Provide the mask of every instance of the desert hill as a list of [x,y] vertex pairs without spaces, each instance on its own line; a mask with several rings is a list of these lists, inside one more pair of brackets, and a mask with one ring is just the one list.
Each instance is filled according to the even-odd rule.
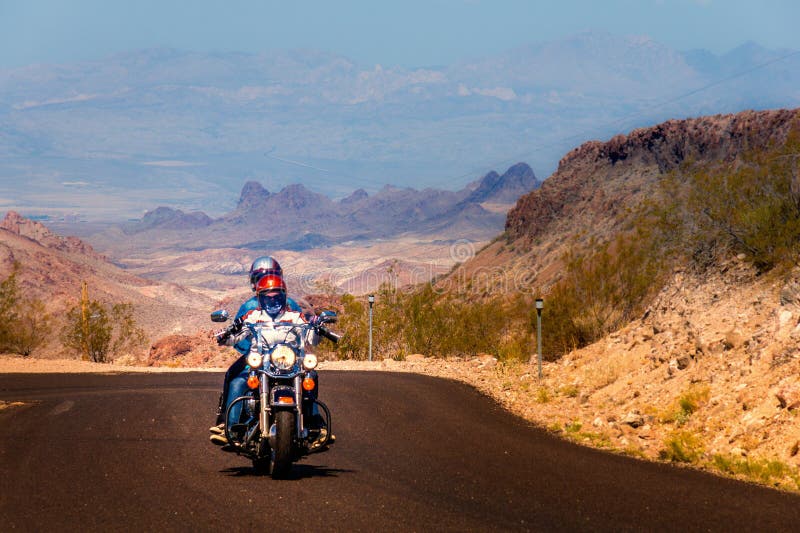
[[544,181],[540,188],[521,197],[508,213],[504,234],[451,276],[451,282],[470,278],[476,271],[496,281],[488,285],[500,291],[531,290],[533,286],[546,287],[561,274],[563,253],[595,239],[606,240],[628,224],[630,211],[644,199],[651,197],[660,178],[684,164],[700,164],[734,160],[746,153],[784,141],[798,116],[798,110],[777,110],[773,111],[754,111],[681,120],[671,120],[653,127],[634,130],[629,135],[619,135],[605,142],[590,141],[572,150],[561,159],[557,171]]
[[[545,352],[544,378],[537,381],[535,368],[523,364],[504,368],[502,401],[531,419],[578,442],[640,456],[682,462],[797,490],[800,486],[800,426],[796,423],[800,402],[800,272],[793,257],[783,257],[784,267],[764,272],[746,253],[732,253],[721,244],[710,262],[670,264],[666,278],[649,280],[657,290],[643,311],[613,331],[563,356]],[[583,258],[639,221],[633,215],[645,199],[660,199],[659,184],[670,175],[686,186],[720,186],[722,195],[753,167],[781,163],[792,179],[784,194],[794,198],[798,191],[797,152],[797,134],[800,129],[800,110],[776,110],[671,121],[602,142],[589,142],[569,152],[541,188],[521,198],[509,213],[504,234],[445,279],[455,291],[478,279],[492,279],[481,286],[496,292],[539,292],[544,295],[543,339],[557,335],[552,287],[566,276],[564,254],[570,250]],[[692,183],[688,176],[697,168],[720,168],[729,179],[713,182],[713,171]],[[591,307],[587,297],[578,313],[587,316],[604,311]],[[592,285],[602,287],[609,279],[595,278]],[[700,215],[720,208],[709,204]],[[782,149],[791,153],[776,155],[769,151]]]
[[81,283],[87,281],[90,298],[106,304],[127,302],[134,305],[136,321],[153,340],[167,333],[186,331],[193,332],[202,327],[208,327],[208,313],[214,306],[214,301],[180,286],[155,282],[132,275],[110,262],[86,243],[75,237],[62,237],[53,233],[41,223],[29,220],[11,210],[0,223],[0,278],[5,279],[11,272],[15,263],[19,266],[17,281],[21,293],[27,297],[43,301],[48,311],[57,317],[80,301]]

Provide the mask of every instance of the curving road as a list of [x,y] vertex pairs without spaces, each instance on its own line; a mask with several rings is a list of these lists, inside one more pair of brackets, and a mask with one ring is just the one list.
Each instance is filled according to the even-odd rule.
[[292,479],[280,481],[254,476],[248,461],[212,446],[207,439],[222,376],[208,373],[91,375],[51,374],[0,375],[0,400],[26,402],[25,406],[0,409],[0,528],[5,531],[140,530],[176,531],[272,529],[276,530],[395,531],[657,530],[672,531],[787,531],[800,529],[800,497],[666,465],[648,463],[586,449],[556,439],[505,412],[470,387],[455,382],[408,374],[356,372],[325,372],[322,377],[322,396],[333,411],[337,444],[328,452],[311,456],[294,467]]

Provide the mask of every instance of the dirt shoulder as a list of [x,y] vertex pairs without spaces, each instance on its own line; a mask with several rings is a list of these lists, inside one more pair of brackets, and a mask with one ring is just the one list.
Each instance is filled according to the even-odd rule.
[[131,372],[150,372],[154,373],[202,371],[215,372],[220,371],[224,372],[225,368],[179,368],[161,367],[133,366],[109,363],[98,363],[72,359],[48,359],[29,357],[7,354],[0,354],[0,373],[108,373]]

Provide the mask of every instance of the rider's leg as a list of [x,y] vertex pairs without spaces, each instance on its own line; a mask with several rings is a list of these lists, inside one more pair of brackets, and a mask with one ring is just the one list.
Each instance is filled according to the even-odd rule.
[[[248,388],[247,385],[248,372],[243,371],[235,377],[231,379],[225,407],[226,412],[233,401],[233,400],[244,395]],[[238,402],[230,408],[230,416],[228,421],[222,421],[226,423],[235,424],[239,422],[243,404],[242,402]]]
[[[230,400],[229,396],[230,384],[235,377],[242,373],[246,365],[246,358],[243,354],[231,365],[225,375],[221,400],[220,403],[220,407],[216,421],[217,425],[224,424],[225,411]],[[238,396],[233,396],[234,398]]]

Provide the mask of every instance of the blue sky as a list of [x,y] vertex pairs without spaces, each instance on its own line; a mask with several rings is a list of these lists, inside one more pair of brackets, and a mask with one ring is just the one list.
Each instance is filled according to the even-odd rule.
[[313,48],[338,53],[365,64],[400,65],[410,67],[448,64],[463,58],[485,55],[528,43],[555,39],[586,30],[601,30],[620,35],[647,35],[677,50],[704,48],[720,54],[750,39],[769,48],[800,48],[800,31],[796,30],[800,14],[800,2],[793,0],[559,0],[405,0],[401,1],[321,0],[289,1],[199,0],[185,1],[151,0],[0,0],[0,67],[14,67],[34,63],[60,63],[94,59],[125,50],[162,46],[201,51],[240,51],[256,53],[278,48]]

